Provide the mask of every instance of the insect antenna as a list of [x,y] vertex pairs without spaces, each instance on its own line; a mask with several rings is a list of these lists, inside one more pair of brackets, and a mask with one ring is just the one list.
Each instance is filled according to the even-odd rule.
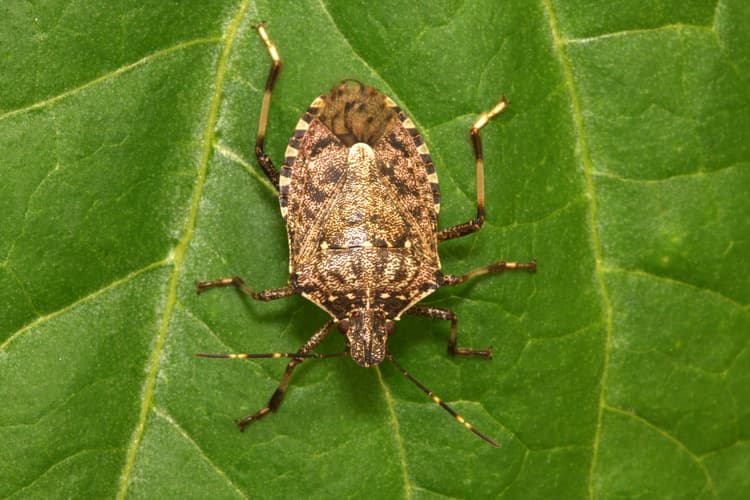
[[283,353],[279,352],[267,353],[223,353],[219,354],[207,353],[194,353],[198,357],[220,359],[270,359],[293,358],[305,358],[322,359],[347,356],[348,350],[338,353]]
[[423,392],[450,414],[460,423],[472,432],[492,446],[498,448],[501,446],[497,442],[478,430],[425,386],[416,379],[394,360],[391,354],[387,351],[386,357],[402,374],[412,382]]

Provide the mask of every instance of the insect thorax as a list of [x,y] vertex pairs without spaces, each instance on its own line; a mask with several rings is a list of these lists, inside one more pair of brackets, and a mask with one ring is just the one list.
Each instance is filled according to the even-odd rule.
[[426,147],[410,121],[395,103],[377,90],[358,84],[343,82],[326,95],[316,99],[300,121],[290,143],[280,181],[282,214],[286,217],[290,252],[290,284],[296,291],[326,310],[336,319],[346,319],[353,310],[380,310],[389,319],[398,319],[402,312],[439,287],[441,278],[436,236],[439,201],[436,175]]

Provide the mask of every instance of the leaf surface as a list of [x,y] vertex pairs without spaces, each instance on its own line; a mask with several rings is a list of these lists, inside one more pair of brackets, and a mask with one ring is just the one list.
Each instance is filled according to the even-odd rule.
[[[4,497],[329,497],[438,498],[735,498],[750,495],[750,217],[750,42],[745,25],[750,13],[745,2],[610,1],[470,2],[259,2],[227,0],[177,5],[158,2],[2,4],[0,34],[0,214],[0,495]],[[459,274],[500,259],[539,262],[538,274],[508,273],[441,290],[425,302],[457,312],[461,344],[478,348],[494,345],[494,360],[453,359],[445,353],[449,324],[405,315],[389,345],[396,360],[503,448],[494,450],[461,427],[388,364],[365,371],[346,358],[304,362],[296,371],[280,411],[238,433],[232,420],[262,408],[278,384],[285,362],[197,359],[194,352],[293,352],[326,320],[326,314],[301,297],[260,304],[227,289],[195,296],[194,280],[240,275],[257,290],[285,286],[288,269],[286,237],[275,191],[253,159],[256,127],[270,59],[252,26],[264,19],[285,64],[274,93],[265,149],[279,165],[293,126],[312,100],[341,78],[353,77],[384,90],[405,109],[429,144],[442,183],[441,227],[466,221],[475,211],[475,181],[468,127],[504,93],[512,106],[483,129],[488,219],[480,233],[440,245],[444,272]],[[341,335],[331,335],[319,351],[342,350]]]

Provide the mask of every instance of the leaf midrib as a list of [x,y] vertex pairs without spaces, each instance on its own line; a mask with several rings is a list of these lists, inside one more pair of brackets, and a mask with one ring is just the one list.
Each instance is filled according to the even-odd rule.
[[[563,46],[568,42],[561,37],[554,10],[549,0],[542,0],[545,17],[548,22],[553,44],[553,52],[557,56],[564,79],[565,86],[568,92],[575,133],[584,180],[584,189],[589,201],[588,206],[588,220],[591,249],[594,260],[594,273],[603,312],[606,335],[604,346],[604,356],[599,384],[600,388],[597,409],[596,425],[592,445],[592,452],[587,485],[589,499],[595,497],[594,487],[604,415],[605,411],[618,412],[631,415],[607,404],[606,393],[612,345],[613,325],[613,309],[610,293],[605,282],[605,276],[607,269],[604,264],[599,235],[596,222],[597,214],[597,200],[594,179],[594,171],[585,130],[583,117],[571,66]],[[659,433],[679,447],[701,470],[714,497],[719,497],[713,480],[705,466],[686,446],[670,434],[658,429]],[[650,422],[648,428],[657,429]]]
[[578,151],[584,177],[584,188],[588,196],[588,219],[591,249],[594,259],[594,272],[599,296],[602,304],[606,334],[604,349],[604,356],[599,384],[599,392],[595,433],[593,438],[591,460],[587,485],[589,498],[594,498],[594,480],[598,458],[598,451],[600,442],[603,416],[606,405],[605,399],[612,340],[612,306],[609,292],[604,281],[604,275],[602,267],[602,256],[596,222],[596,195],[593,181],[592,166],[578,95],[569,61],[563,47],[564,43],[560,35],[554,10],[549,0],[543,0],[543,10],[549,25],[550,33],[552,37],[552,49],[559,62],[569,97]]
[[148,366],[148,374],[143,385],[141,410],[127,452],[126,459],[120,479],[117,497],[120,500],[125,498],[140,444],[144,434],[148,416],[152,408],[154,388],[161,361],[161,356],[173,310],[177,301],[177,289],[184,259],[192,239],[208,168],[208,161],[212,151],[222,94],[224,79],[227,70],[229,58],[239,29],[248,7],[250,0],[243,0],[234,16],[228,25],[222,38],[224,46],[218,61],[214,83],[214,93],[210,102],[209,114],[207,118],[197,176],[185,230],[173,253],[173,270],[170,278],[167,299],[159,331],[154,343]]

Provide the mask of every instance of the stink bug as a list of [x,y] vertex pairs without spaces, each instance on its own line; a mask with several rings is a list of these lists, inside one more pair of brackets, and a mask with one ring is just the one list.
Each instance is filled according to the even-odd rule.
[[[461,224],[438,230],[440,196],[437,176],[429,151],[414,125],[394,101],[377,90],[350,79],[339,83],[327,94],[317,97],[300,119],[287,147],[283,165],[279,173],[263,148],[273,86],[283,63],[263,24],[255,27],[272,60],[261,108],[255,152],[261,168],[279,191],[281,212],[287,227],[290,258],[288,286],[257,292],[238,277],[196,282],[198,292],[214,287],[232,286],[261,302],[300,294],[332,315],[298,351],[290,353],[228,354],[197,354],[202,357],[243,359],[256,358],[291,358],[278,387],[265,408],[236,421],[241,430],[279,407],[294,368],[306,358],[322,358],[348,355],[361,366],[372,367],[386,359],[460,423],[494,447],[500,445],[474,427],[399,365],[388,351],[387,342],[403,313],[450,321],[449,353],[455,355],[491,358],[492,348],[477,350],[457,346],[457,317],[451,310],[415,304],[442,286],[452,286],[481,275],[519,269],[535,271],[536,262],[521,263],[500,261],[462,275],[442,274],[438,251],[439,242],[478,232],[484,222],[484,171],[480,130],[508,105],[504,97],[493,109],[480,115],[469,131],[475,155],[477,191],[477,217]],[[312,352],[335,326],[346,338],[346,350],[340,354],[320,354]]]

